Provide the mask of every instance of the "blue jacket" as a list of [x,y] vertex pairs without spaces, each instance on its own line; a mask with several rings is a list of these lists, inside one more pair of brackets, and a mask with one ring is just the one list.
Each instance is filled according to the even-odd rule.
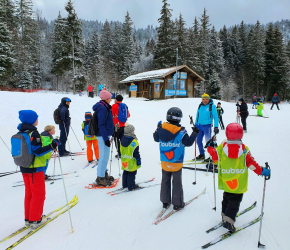
[[[124,147],[128,147],[134,139],[135,138],[123,136],[121,140],[121,145]],[[139,146],[137,146],[134,151],[133,153],[133,157],[137,160],[137,165],[141,165],[141,160],[139,150]]]
[[[197,111],[196,119],[195,123],[198,125],[208,125],[213,123],[213,119],[214,121],[214,127],[218,127],[219,121],[219,120],[216,107],[213,103],[213,101],[211,98],[210,101],[207,105],[203,105],[205,104],[201,103],[198,110]],[[209,110],[212,103],[212,111]]]
[[103,89],[103,85],[101,84],[99,84],[99,91],[102,91]]
[[280,101],[278,96],[273,96],[272,101],[272,103],[278,103]]
[[112,113],[111,108],[111,106],[106,103],[107,102],[101,100],[101,101],[95,104],[92,109],[95,111],[97,110],[97,114],[98,126],[99,130],[98,131],[97,136],[102,136],[104,141],[105,141],[109,140],[109,136],[112,136],[114,133],[114,126]]
[[65,123],[65,125],[70,125],[70,118],[71,120],[69,110],[68,111],[69,106],[64,103],[66,102],[64,98],[63,98],[59,106],[58,105],[59,110],[59,114],[61,121],[61,123],[62,125],[64,121]]

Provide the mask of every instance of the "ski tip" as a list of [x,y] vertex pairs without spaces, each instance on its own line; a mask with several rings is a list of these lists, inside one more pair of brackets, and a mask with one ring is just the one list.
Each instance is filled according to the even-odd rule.
[[117,195],[114,193],[112,194],[110,195],[112,196]]
[[257,202],[256,200],[253,205],[254,206],[256,206]]
[[151,181],[155,180],[155,177],[151,179]]

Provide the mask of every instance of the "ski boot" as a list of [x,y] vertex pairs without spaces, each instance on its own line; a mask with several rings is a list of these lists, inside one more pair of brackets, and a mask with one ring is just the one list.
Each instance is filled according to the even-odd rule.
[[44,214],[41,219],[42,220],[36,221],[32,221],[28,222],[30,223],[30,228],[33,230],[35,230],[42,225],[47,222],[50,218],[45,218]]
[[185,204],[183,201],[183,204],[180,206],[175,205],[173,206],[173,210],[178,210],[184,208]]
[[236,231],[236,229],[234,225],[235,224],[232,224],[227,221],[223,221],[223,227],[227,229],[232,233]]
[[109,176],[108,172],[106,170],[105,175],[105,179],[108,181],[113,182],[114,181],[114,177],[113,176]]
[[[201,155],[200,153],[200,155],[196,157],[196,161],[197,160],[204,160],[205,159],[205,155]],[[195,159],[193,159],[194,161]]]

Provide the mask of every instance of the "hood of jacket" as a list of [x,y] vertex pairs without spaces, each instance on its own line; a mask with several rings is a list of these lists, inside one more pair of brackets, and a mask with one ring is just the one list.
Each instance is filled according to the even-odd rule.
[[162,125],[157,131],[158,134],[161,141],[162,140],[164,142],[168,142],[172,140],[178,135],[182,128],[180,124],[173,124],[164,122]]
[[22,132],[29,131],[34,131],[38,129],[34,126],[30,124],[26,123],[20,123],[17,127],[18,130]]
[[102,107],[101,106],[111,109],[112,108],[111,105],[108,104],[104,101],[102,100],[97,103],[92,107],[93,111],[96,111],[98,107]]
[[59,108],[65,107],[65,108],[69,109],[69,106],[67,104],[61,103],[60,103],[58,107]]
[[50,137],[52,138],[52,134],[51,136],[47,131],[43,131],[41,134],[41,136],[45,136]]
[[123,136],[121,140],[121,145],[124,147],[128,147],[134,139],[133,137],[129,137]]
[[239,158],[244,152],[246,148],[245,149],[245,145],[242,143],[243,142],[238,140],[234,141],[229,141],[229,140],[223,143],[223,150],[226,155],[230,158],[235,159]]

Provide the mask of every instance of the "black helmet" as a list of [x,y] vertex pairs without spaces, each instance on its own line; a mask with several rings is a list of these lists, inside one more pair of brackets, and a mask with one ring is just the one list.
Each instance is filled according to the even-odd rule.
[[181,120],[181,119],[183,116],[181,109],[180,109],[177,107],[173,107],[171,108],[167,111],[167,115],[166,118],[168,122],[178,122],[178,124]]

